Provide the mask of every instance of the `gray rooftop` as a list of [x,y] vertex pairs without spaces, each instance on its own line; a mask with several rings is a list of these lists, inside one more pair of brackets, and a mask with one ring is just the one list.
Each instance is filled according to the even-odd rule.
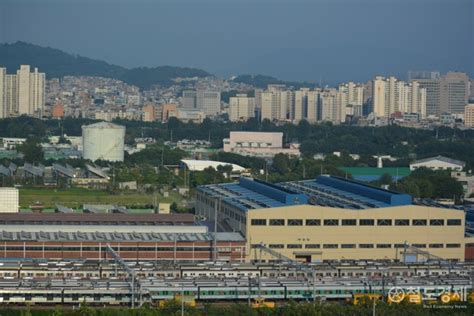
[[440,161],[457,165],[464,167],[465,167],[465,162],[447,157],[439,155],[435,157],[431,157],[423,159],[417,160],[411,164],[416,164],[423,163],[431,161],[436,160]]
[[[213,234],[207,233],[156,233],[148,232],[144,233],[138,232],[79,232],[68,232],[58,231],[54,232],[36,231],[32,232],[19,230],[20,231],[0,231],[0,240],[5,241],[37,241],[41,242],[52,241],[71,241],[124,242],[161,242],[172,241],[187,242],[200,241],[204,242],[213,240]],[[236,241],[243,242],[244,238],[238,233],[217,233],[216,237],[218,241]]]

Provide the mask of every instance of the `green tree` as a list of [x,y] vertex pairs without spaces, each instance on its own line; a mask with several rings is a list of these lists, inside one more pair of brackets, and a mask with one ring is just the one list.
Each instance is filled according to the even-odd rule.
[[27,162],[32,163],[37,163],[42,162],[42,161],[44,157],[41,145],[40,144],[40,139],[36,138],[29,138],[25,143],[19,146],[18,150],[24,155],[23,159]]
[[80,316],[94,316],[97,314],[96,310],[91,307],[87,304],[86,300],[84,299],[81,303],[78,311]]
[[281,154],[276,154],[273,159],[272,165],[272,169],[276,170],[275,171],[281,175],[283,175],[289,172],[290,170],[290,159],[288,155],[279,153]]

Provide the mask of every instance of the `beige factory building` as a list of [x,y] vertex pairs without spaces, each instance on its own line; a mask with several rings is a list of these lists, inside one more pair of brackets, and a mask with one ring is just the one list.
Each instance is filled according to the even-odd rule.
[[465,215],[463,210],[443,208],[433,202],[425,205],[414,205],[411,196],[374,187],[351,180],[329,176],[320,176],[315,179],[283,183],[276,185],[248,178],[240,178],[239,182],[198,187],[196,207],[197,215],[212,221],[216,212],[219,226],[228,230],[241,233],[247,239],[247,261],[257,260],[266,262],[289,259],[310,262],[359,259],[376,260],[422,261],[438,257],[456,261],[465,261],[465,243],[474,243],[474,239],[465,237]]
[[[464,261],[464,213],[457,210],[452,210],[414,205],[362,210],[340,209],[310,205],[292,206],[252,210],[248,212],[245,229],[245,234],[248,238],[247,242],[252,249],[258,244],[263,243],[270,249],[274,249],[289,258],[311,262],[327,260],[356,259],[374,260],[379,259],[395,259],[402,260],[405,242],[439,257]],[[265,252],[253,251],[249,258],[269,260],[274,258]]]

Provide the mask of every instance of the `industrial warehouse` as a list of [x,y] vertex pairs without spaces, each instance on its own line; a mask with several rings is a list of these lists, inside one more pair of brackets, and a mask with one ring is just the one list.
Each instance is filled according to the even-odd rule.
[[20,260],[31,258],[57,260],[81,259],[90,260],[102,260],[107,258],[108,248],[113,249],[122,259],[139,261],[144,260],[171,262],[183,261],[193,262],[213,260],[216,255],[222,260],[240,262],[245,261],[245,241],[239,233],[225,233],[210,234],[206,226],[196,225],[193,214],[62,214],[46,214],[11,213],[9,214],[0,214],[0,258],[16,258]]
[[378,188],[347,179],[333,176],[318,176],[317,179],[276,184],[248,178],[240,178],[239,182],[198,187],[196,206],[196,213],[204,218],[217,219],[219,226],[230,231],[239,232],[245,237],[249,251],[248,261],[296,260],[310,262],[353,259],[362,260],[384,260],[421,261],[438,258],[454,261],[465,261],[466,245],[471,245],[474,239],[465,236],[465,214],[463,210],[443,207],[422,201],[416,206],[411,196]]

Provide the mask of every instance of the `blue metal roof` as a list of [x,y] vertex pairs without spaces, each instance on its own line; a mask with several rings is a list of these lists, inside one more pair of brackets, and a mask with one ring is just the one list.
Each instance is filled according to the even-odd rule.
[[218,198],[225,203],[242,210],[277,207],[302,204],[310,204],[336,208],[359,209],[379,208],[412,204],[412,196],[382,189],[339,177],[327,176],[320,176],[313,180],[296,181],[277,184],[273,184],[259,180],[241,177],[238,183],[230,183],[202,186],[197,189],[213,198]]
[[230,183],[201,186],[197,189],[212,197],[220,198],[223,202],[238,208],[244,211],[252,209],[277,207],[300,204],[308,204],[308,198],[306,195],[288,190],[266,182],[242,177],[238,183]]
[[362,197],[376,200],[385,203],[390,205],[388,206],[394,206],[407,205],[412,204],[412,198],[410,195],[387,190],[372,186],[359,182],[339,177],[333,176],[318,176],[316,179],[317,182],[323,184],[333,187],[333,188],[345,191],[350,194],[355,194]]

